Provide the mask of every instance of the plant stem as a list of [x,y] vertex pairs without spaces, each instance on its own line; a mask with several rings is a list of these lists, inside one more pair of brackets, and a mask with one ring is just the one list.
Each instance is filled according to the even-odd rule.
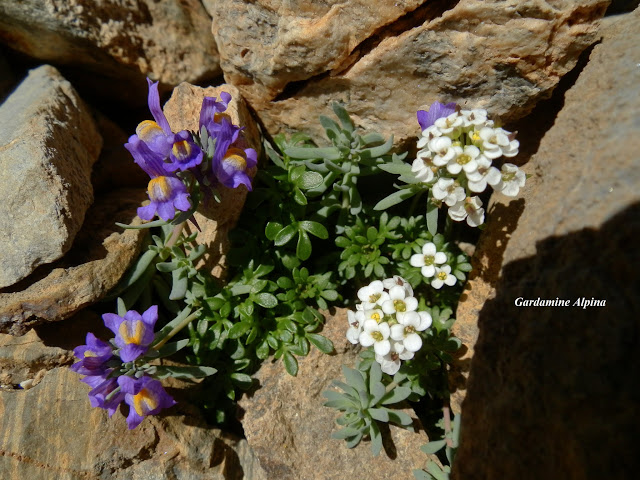
[[451,437],[451,426],[450,411],[450,407],[448,401],[445,401],[443,405],[444,426],[446,443],[449,448],[453,448],[453,440]]
[[175,245],[179,238],[181,234],[186,222],[183,222],[175,226],[168,240],[165,244],[165,247],[170,248]]
[[393,381],[386,387],[385,392],[387,393],[389,392],[398,385],[395,381]]
[[198,316],[201,310],[199,309],[187,317],[179,324],[175,327],[159,342],[152,347],[157,351],[182,329]]

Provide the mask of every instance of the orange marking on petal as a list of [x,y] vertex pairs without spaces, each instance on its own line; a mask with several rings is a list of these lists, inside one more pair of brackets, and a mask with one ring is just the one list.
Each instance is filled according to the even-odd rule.
[[84,356],[85,358],[90,357],[96,357],[98,356],[95,352],[88,350],[84,352]]
[[161,202],[166,201],[170,198],[171,192],[171,188],[168,182],[168,178],[165,176],[160,176],[150,180],[148,184],[148,192],[149,196],[152,201],[157,201]]
[[227,151],[223,159],[223,161],[230,164],[235,170],[242,171],[246,170],[247,166],[246,161],[246,156],[244,150],[234,147],[230,147]]
[[140,321],[134,321],[132,327],[133,325],[133,330],[129,329],[130,323],[128,322],[122,322],[119,328],[119,333],[123,340],[127,344],[134,344],[139,345],[142,341],[143,336],[145,332],[145,328],[144,324]]
[[140,139],[146,142],[151,141],[156,135],[160,134],[164,134],[162,128],[154,121],[149,120],[145,120],[138,125],[136,129],[136,133]]
[[156,409],[158,405],[158,401],[152,392],[145,388],[142,388],[138,394],[134,395],[133,400],[134,408],[137,413],[141,416],[145,416],[147,412]]
[[189,143],[185,140],[179,141],[174,143],[172,148],[172,152],[175,157],[181,159],[189,157],[191,153],[191,147]]

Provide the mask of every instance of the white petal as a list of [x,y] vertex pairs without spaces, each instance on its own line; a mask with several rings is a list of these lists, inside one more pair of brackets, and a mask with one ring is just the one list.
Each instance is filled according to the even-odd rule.
[[377,324],[379,331],[383,336],[383,338],[387,339],[389,337],[390,333],[390,328],[388,324],[389,323],[383,322],[379,324]]
[[435,255],[434,262],[438,264],[441,264],[446,262],[447,261],[447,257],[445,253],[441,252],[437,252]]
[[425,264],[424,259],[424,255],[422,254],[416,254],[412,255],[409,262],[411,266],[418,267],[423,267]]
[[390,338],[397,341],[401,341],[404,339],[405,335],[404,336],[405,326],[402,324],[396,324],[390,327]]
[[347,330],[346,337],[350,343],[354,344],[358,344],[359,342],[359,337],[361,332],[357,328],[351,327]]
[[390,342],[387,340],[383,340],[383,341],[375,343],[374,348],[375,353],[379,354],[380,355],[385,355],[389,353],[390,351]]
[[424,277],[428,278],[432,277],[435,273],[435,266],[431,265],[426,266],[426,265],[421,268],[421,272]]
[[[440,289],[443,285],[443,281],[438,278],[436,278],[431,282],[431,286],[436,289]],[[362,344],[362,340],[361,338],[361,342]]]
[[417,352],[421,348],[422,344],[422,340],[420,336],[416,333],[412,333],[407,336],[404,340],[404,344],[406,349],[413,352]]
[[377,322],[375,320],[369,319],[364,322],[363,327],[363,331],[364,331],[370,334],[374,332],[379,330],[379,326]]
[[364,331],[360,333],[359,338],[359,342],[362,346],[367,347],[372,346],[375,342],[375,341],[371,335],[368,332]]
[[404,287],[397,285],[390,289],[389,294],[391,300],[402,300],[404,299],[406,295],[406,291]]
[[417,329],[420,324],[420,315],[414,311],[410,311],[403,315],[402,319],[403,320],[399,322],[406,327],[411,326]]
[[449,286],[453,286],[456,282],[457,281],[456,277],[452,275],[448,275],[444,281],[445,284]]
[[413,311],[417,309],[418,305],[418,300],[414,297],[408,297],[404,300],[405,302],[407,311]]
[[394,304],[392,300],[386,300],[381,306],[382,309],[385,314],[391,314],[395,313],[395,308]]
[[436,247],[434,243],[430,242],[427,243],[422,246],[422,251],[423,255],[435,255],[436,253]]
[[421,311],[423,312],[418,312],[418,314],[420,318],[420,324],[418,328],[416,329],[419,331],[423,331],[430,327],[432,324],[432,316],[427,312]]

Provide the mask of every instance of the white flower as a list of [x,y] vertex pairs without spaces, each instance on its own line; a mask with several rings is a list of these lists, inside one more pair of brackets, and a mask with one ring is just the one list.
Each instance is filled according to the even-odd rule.
[[434,154],[432,161],[435,166],[443,166],[456,156],[456,152],[452,145],[452,140],[448,137],[443,136],[432,139],[429,143],[429,148]]
[[420,150],[418,154],[417,158],[413,161],[411,169],[412,172],[418,180],[425,183],[429,183],[434,177],[435,171],[439,170],[433,163],[427,154],[432,152],[425,150]]
[[373,320],[379,323],[383,320],[384,314],[382,310],[378,308],[376,309],[363,310],[362,313],[364,321],[369,320]]
[[422,331],[428,328],[432,325],[432,317],[428,312],[420,311],[422,312],[417,312],[420,318],[420,331]]
[[471,125],[476,126],[485,125],[487,121],[487,111],[483,109],[475,109],[471,110],[461,110],[460,114],[464,119],[466,127]]
[[394,351],[391,351],[384,356],[376,354],[374,359],[380,364],[382,372],[386,373],[390,375],[395,375],[399,369],[401,365],[401,360],[398,353]]
[[449,206],[453,206],[458,202],[464,199],[466,195],[464,190],[454,179],[448,178],[440,178],[432,188],[433,197],[438,200],[443,201]]
[[478,133],[482,146],[484,155],[490,159],[495,159],[503,155],[509,157],[515,156],[518,153],[519,141],[512,139],[513,134],[501,128],[482,127]]
[[467,174],[469,191],[480,193],[484,191],[488,184],[493,186],[500,182],[501,177],[500,172],[497,168],[491,166],[492,162],[481,154],[476,161],[477,161],[478,167],[476,171],[469,174]]
[[453,175],[457,175],[463,169],[467,175],[477,170],[478,166],[476,160],[480,155],[480,151],[478,147],[471,145],[467,145],[463,148],[458,146],[454,147],[456,153],[456,157],[449,161],[446,167],[448,172]]
[[389,290],[389,300],[386,300],[382,305],[383,312],[387,314],[397,314],[396,317],[398,320],[407,312],[415,311],[418,306],[418,302],[416,298],[412,296],[407,296],[407,290],[402,286],[396,285]]
[[407,297],[413,297],[413,290],[411,286],[405,279],[395,274],[392,278],[388,278],[383,280],[383,285],[387,290],[391,290],[395,286],[400,286],[404,288],[406,292]]
[[452,268],[448,265],[445,265],[441,267],[436,267],[436,274],[434,278],[431,283],[431,286],[437,289],[439,289],[445,284],[449,286],[453,286],[456,282],[456,277],[450,274]]
[[384,291],[384,287],[382,282],[378,280],[375,280],[368,285],[359,289],[357,293],[358,298],[361,300],[363,310],[375,308],[380,305],[389,298],[388,293]]
[[359,336],[362,330],[362,326],[364,322],[364,315],[362,311],[353,312],[349,310],[347,313],[347,318],[349,325],[346,335],[349,342],[353,344],[359,344]]
[[416,312],[409,312],[402,317],[400,323],[392,325],[390,329],[390,335],[392,339],[398,342],[402,342],[405,349],[411,352],[416,352],[422,347],[422,339],[417,332],[422,331],[427,328],[424,324],[420,315]]
[[454,112],[446,117],[442,117],[435,120],[434,124],[439,130],[444,135],[448,135],[454,138],[459,137],[461,129],[464,125],[465,121],[464,117],[460,115],[456,112]]
[[435,273],[435,264],[441,264],[446,262],[447,258],[445,253],[441,252],[437,252],[435,244],[429,242],[422,246],[422,254],[413,254],[410,259],[410,264],[415,267],[421,267],[421,272],[423,276],[428,278],[433,276]]
[[484,223],[484,215],[485,211],[482,207],[482,201],[476,196],[472,197],[468,197],[458,202],[449,208],[448,213],[451,218],[455,221],[461,221],[466,219],[468,226],[476,227]]
[[363,326],[363,330],[359,336],[359,341],[362,346],[367,347],[373,345],[375,353],[379,355],[385,355],[390,352],[391,346],[390,342],[388,339],[390,335],[390,327],[386,322],[378,323],[374,320],[366,320]]
[[418,140],[417,144],[417,148],[420,149],[424,148],[432,139],[442,136],[444,134],[434,125],[432,125],[426,129],[422,133],[422,137]]
[[526,174],[516,166],[506,162],[502,167],[500,180],[493,188],[507,196],[514,197],[519,193],[519,189],[525,185],[526,179]]

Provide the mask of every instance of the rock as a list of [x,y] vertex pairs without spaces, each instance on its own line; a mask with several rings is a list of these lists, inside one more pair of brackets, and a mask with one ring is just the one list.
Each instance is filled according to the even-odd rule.
[[0,41],[21,52],[38,59],[93,72],[85,77],[88,83],[101,94],[140,103],[146,99],[145,75],[172,86],[184,81],[196,82],[213,78],[220,75],[216,45],[209,31],[211,20],[198,0],[172,0],[159,2],[151,0],[128,1],[124,0],[107,0],[99,2],[88,2],[84,0],[47,0],[44,4],[38,0],[16,2],[12,0],[0,0]]
[[[224,91],[232,95],[227,111],[233,123],[244,127],[243,136],[247,147],[254,148],[260,155],[261,149],[261,140],[257,125],[252,118],[239,92],[235,87],[228,85],[203,89],[199,87],[183,83],[176,88],[163,109],[173,131],[187,130],[198,131],[201,105],[205,96],[220,98],[220,93]],[[212,202],[195,213],[194,217],[202,231],[198,233],[198,243],[207,245],[207,251],[198,267],[205,265],[215,277],[223,277],[225,270],[225,254],[230,246],[227,233],[235,226],[243,207],[247,192],[245,187],[230,189],[220,185],[219,189],[221,203]],[[197,230],[189,225],[190,233]]]
[[[369,2],[325,2],[314,10],[288,6],[290,2],[227,0],[206,3],[213,17],[213,32],[219,47],[222,67],[227,81],[237,86],[256,112],[270,134],[302,130],[314,136],[324,136],[318,120],[319,113],[331,115],[329,104],[333,101],[343,102],[358,126],[387,135],[394,134],[400,142],[419,133],[415,112],[437,100],[485,108],[494,116],[510,121],[525,116],[539,100],[550,95],[560,78],[574,66],[580,53],[596,40],[597,21],[603,14],[610,0],[591,0],[579,3],[563,0],[550,4],[541,0],[515,1],[493,0],[489,1],[461,0],[448,9],[439,2],[420,2],[421,6],[401,17],[392,15],[396,7],[399,14],[412,9],[417,2],[377,2],[374,13]],[[251,46],[263,40],[273,55]],[[314,45],[326,42],[320,59],[315,56]],[[355,32],[345,42],[340,32]],[[367,30],[360,29],[361,19]],[[339,53],[335,62],[332,53]]]
[[0,252],[0,289],[9,286],[24,278],[40,265],[53,262],[68,251],[85,217],[85,213],[94,199],[90,180],[91,168],[98,156],[103,142],[87,108],[70,84],[53,67],[43,66],[31,71],[28,76],[0,107],[0,228],[0,242],[3,246]]
[[15,75],[8,63],[4,55],[2,50],[0,50],[0,102],[4,101],[5,97],[10,91],[14,85],[16,81]]
[[[633,246],[640,233],[640,175],[635,161],[640,144],[640,92],[637,81],[640,50],[639,11],[635,11],[603,31],[604,41],[594,48],[575,85],[567,92],[562,110],[526,168],[532,175],[519,200],[497,200],[476,256],[488,259],[488,266],[470,283],[469,290],[484,292],[487,302],[470,306],[468,315],[477,315],[477,336],[462,413],[462,438],[452,473],[458,478],[571,478],[575,479],[632,478],[640,467],[634,445],[640,425],[636,410],[640,391],[633,379],[640,373],[640,362],[637,357],[640,308],[636,297],[640,287],[636,270],[640,255]],[[514,304],[518,298],[569,301],[569,306],[527,307]],[[592,300],[600,300],[600,306],[593,306]]]
[[130,224],[136,218],[136,210],[146,195],[143,189],[137,190],[119,190],[98,198],[87,214],[87,220],[78,234],[72,250],[61,261],[35,273],[37,279],[28,279],[0,293],[0,332],[16,335],[24,334],[28,328],[39,323],[63,320],[79,310],[102,299],[117,283],[138,254],[146,231],[142,230],[122,230],[115,222]]
[[[40,384],[26,391],[0,391],[0,478],[28,478],[32,480],[49,480],[54,477],[64,480],[80,480],[90,478],[98,480],[167,480],[171,479],[208,480],[246,479],[267,480],[245,441],[208,426],[182,401],[158,417],[150,417],[134,430],[128,430],[122,411],[117,411],[110,419],[105,410],[91,408],[87,395],[90,388],[78,380],[82,377],[65,368],[55,368],[46,374]],[[176,399],[181,392],[167,389]]]
[[[326,399],[321,393],[330,387],[331,382],[342,378],[341,364],[354,367],[357,355],[354,347],[346,339],[345,334],[347,323],[345,309],[339,309],[335,316],[329,315],[322,334],[333,340],[336,355],[327,355],[313,348],[307,357],[299,358],[299,371],[297,377],[292,377],[285,372],[282,362],[264,363],[255,376],[261,386],[252,394],[241,398],[239,405],[244,411],[242,422],[247,440],[259,459],[268,477],[284,480],[342,480],[348,478],[376,478],[413,479],[412,469],[422,467],[428,458],[419,450],[428,440],[422,428],[415,433],[390,425],[389,430],[391,441],[385,440],[385,448],[377,458],[372,455],[368,441],[353,449],[348,449],[343,441],[330,438],[331,433],[337,429],[335,422],[337,411],[323,406]],[[409,414],[416,418],[412,410],[404,410]]]
[[0,333],[0,389],[7,388],[12,388],[21,383],[31,380],[33,385],[33,380],[42,377],[41,372],[52,369],[57,366],[67,365],[73,363],[73,355],[61,348],[44,346],[35,330],[31,330],[22,337],[16,337]]

